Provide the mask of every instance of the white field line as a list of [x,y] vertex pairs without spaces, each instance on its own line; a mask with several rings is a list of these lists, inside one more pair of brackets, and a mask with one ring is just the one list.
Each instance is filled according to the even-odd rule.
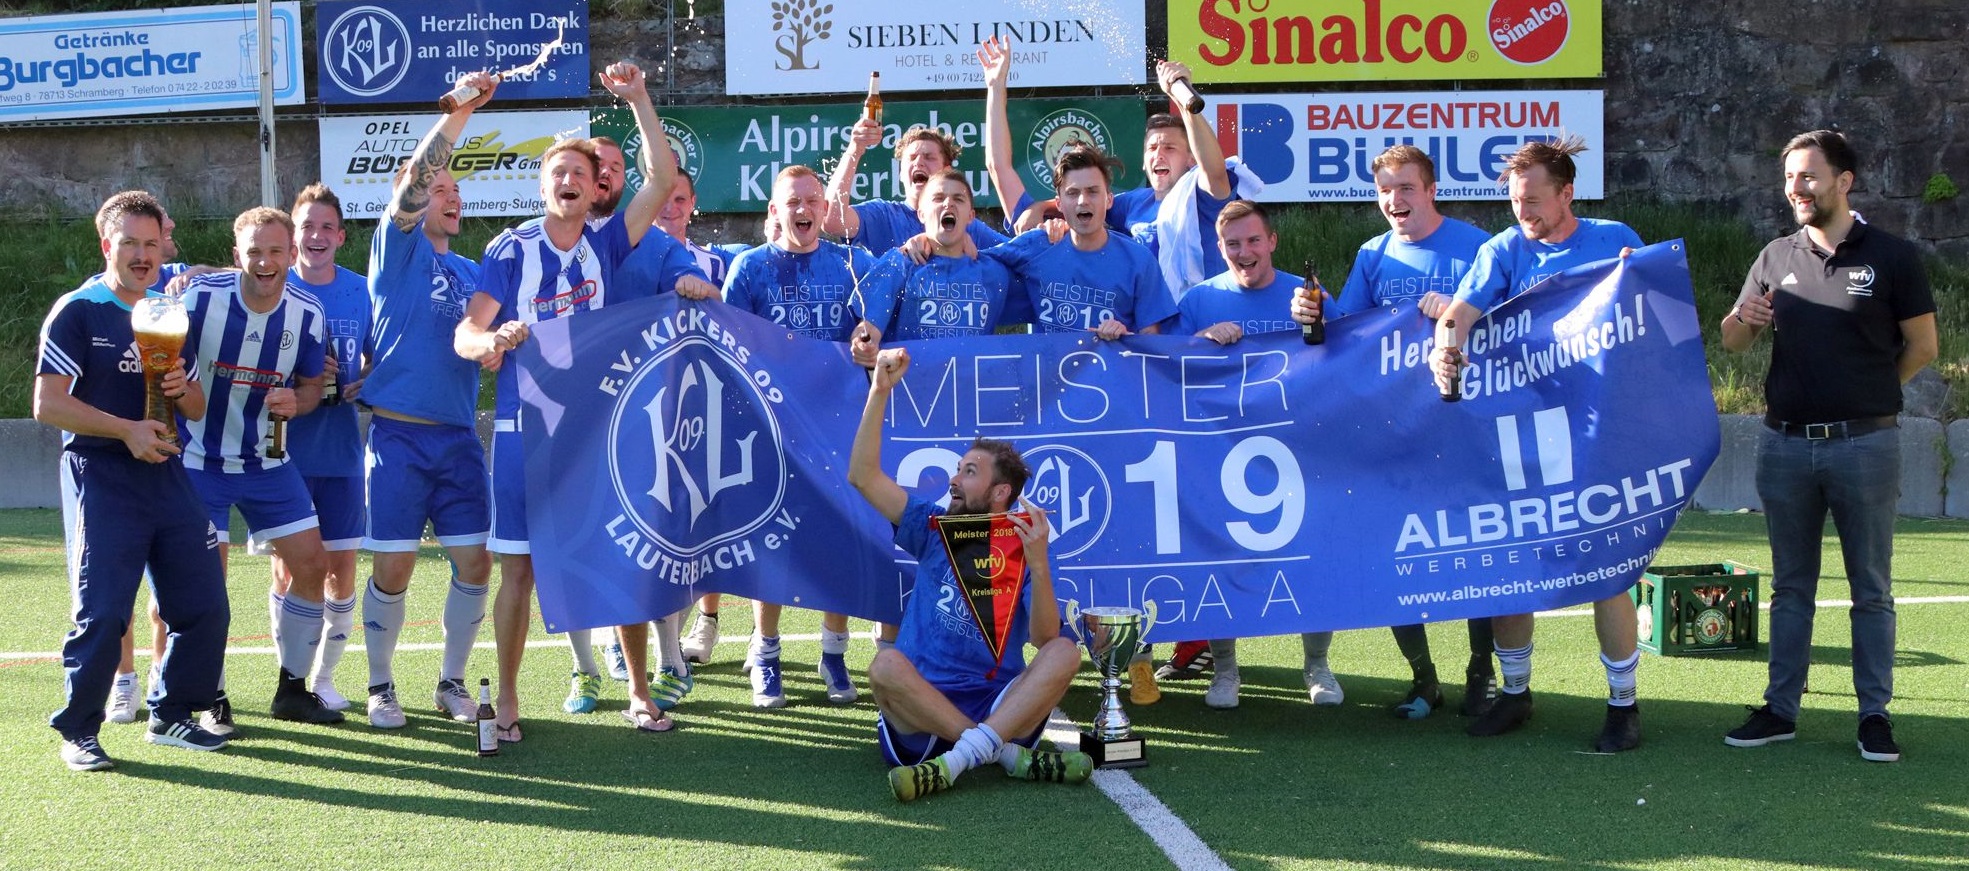
[[[1896,599],[1896,606],[1912,605],[1969,604],[1969,596],[1934,596],[1930,597],[1904,597]],[[60,651],[44,652],[0,652],[0,661],[61,659]],[[1591,616],[1593,612],[1589,606],[1569,609],[1537,612],[1539,618],[1562,618]],[[232,645],[227,648],[228,655],[271,655],[277,652],[273,646],[248,647]],[[566,648],[565,638],[530,640],[526,645],[528,649]],[[438,651],[443,649],[442,643],[403,643],[398,646],[399,651]],[[821,637],[817,634],[789,634],[782,637],[783,642],[816,642]],[[1850,607],[1853,603],[1849,600],[1819,600],[1814,604],[1820,608],[1835,608]],[[721,638],[720,645],[741,645],[749,642],[746,637]],[[474,649],[490,650],[495,647],[491,641],[480,641]],[[150,657],[149,649],[141,647],[135,651],[137,657]],[[351,653],[364,650],[363,645],[352,643],[348,648]],[[1770,602],[1760,602],[1760,610],[1770,610]]]
[[[1152,839],[1179,871],[1227,871],[1231,867],[1192,831],[1185,822],[1123,769],[1095,770],[1090,781],[1120,807],[1133,823]],[[1059,710],[1055,709],[1047,725],[1045,738],[1062,750],[1077,750],[1079,741],[1078,727]]]

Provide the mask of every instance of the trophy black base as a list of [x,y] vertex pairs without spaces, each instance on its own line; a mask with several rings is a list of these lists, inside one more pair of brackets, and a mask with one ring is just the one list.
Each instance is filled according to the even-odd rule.
[[1080,732],[1080,751],[1092,757],[1095,769],[1120,769],[1146,766],[1145,745],[1143,738],[1133,737],[1104,741],[1087,729]]

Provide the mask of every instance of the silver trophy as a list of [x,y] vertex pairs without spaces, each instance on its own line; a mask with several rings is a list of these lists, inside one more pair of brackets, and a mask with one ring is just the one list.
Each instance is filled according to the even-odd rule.
[[1068,603],[1068,624],[1086,648],[1100,674],[1104,698],[1090,729],[1081,731],[1081,751],[1090,754],[1097,768],[1128,768],[1146,765],[1144,741],[1133,734],[1130,720],[1123,708],[1119,696],[1120,678],[1137,651],[1141,640],[1157,621],[1154,602],[1144,602],[1146,611],[1130,607],[1104,606],[1081,609],[1075,600]]

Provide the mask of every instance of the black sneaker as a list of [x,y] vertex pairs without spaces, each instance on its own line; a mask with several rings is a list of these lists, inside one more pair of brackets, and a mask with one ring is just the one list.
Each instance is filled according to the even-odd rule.
[[200,715],[198,725],[205,731],[223,738],[232,736],[237,730],[234,724],[232,707],[224,691],[220,691],[212,707]]
[[1638,704],[1619,706],[1608,704],[1602,731],[1596,740],[1595,747],[1597,752],[1610,754],[1638,748],[1641,738]]
[[1466,682],[1460,710],[1461,715],[1467,717],[1482,717],[1488,712],[1499,696],[1499,689],[1494,672],[1466,671]]
[[304,679],[292,675],[285,669],[281,667],[276,690],[271,705],[271,714],[274,719],[320,725],[337,724],[346,721],[343,712],[328,709],[318,696],[306,688]]
[[162,721],[153,713],[149,720],[145,740],[150,743],[200,751],[216,751],[226,746],[227,738],[213,733],[188,718],[175,721]]
[[1200,678],[1205,670],[1214,670],[1214,656],[1207,641],[1177,642],[1174,657],[1155,672],[1156,680],[1186,680]]
[[1792,740],[1796,734],[1796,726],[1794,721],[1784,719],[1772,713],[1768,704],[1757,708],[1749,708],[1751,714],[1744,724],[1726,734],[1724,744],[1736,747],[1760,747],[1772,742]]
[[1898,762],[1901,755],[1900,749],[1893,739],[1891,723],[1884,714],[1872,714],[1862,719],[1858,728],[1858,746],[1861,757],[1865,760],[1876,762]]
[[1521,693],[1504,693],[1481,715],[1467,727],[1466,732],[1473,737],[1489,737],[1501,735],[1514,731],[1523,726],[1532,717],[1533,701],[1529,689]]
[[75,771],[99,771],[113,769],[116,764],[101,747],[96,736],[91,735],[72,740],[64,740],[60,747],[59,756],[69,769]]
[[1444,700],[1438,681],[1417,679],[1412,684],[1405,699],[1392,709],[1394,716],[1401,719],[1416,720],[1424,719],[1443,706]]

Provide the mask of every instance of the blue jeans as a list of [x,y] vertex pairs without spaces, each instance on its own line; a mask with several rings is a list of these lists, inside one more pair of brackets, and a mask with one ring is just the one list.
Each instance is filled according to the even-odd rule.
[[1829,510],[1840,542],[1850,586],[1853,677],[1861,717],[1886,713],[1891,698],[1896,622],[1891,586],[1891,559],[1900,474],[1900,429],[1888,428],[1856,437],[1815,440],[1763,431],[1756,477],[1772,551],[1772,594],[1769,624],[1769,681],[1764,698],[1774,715],[1796,721],[1809,666],[1824,521]]

